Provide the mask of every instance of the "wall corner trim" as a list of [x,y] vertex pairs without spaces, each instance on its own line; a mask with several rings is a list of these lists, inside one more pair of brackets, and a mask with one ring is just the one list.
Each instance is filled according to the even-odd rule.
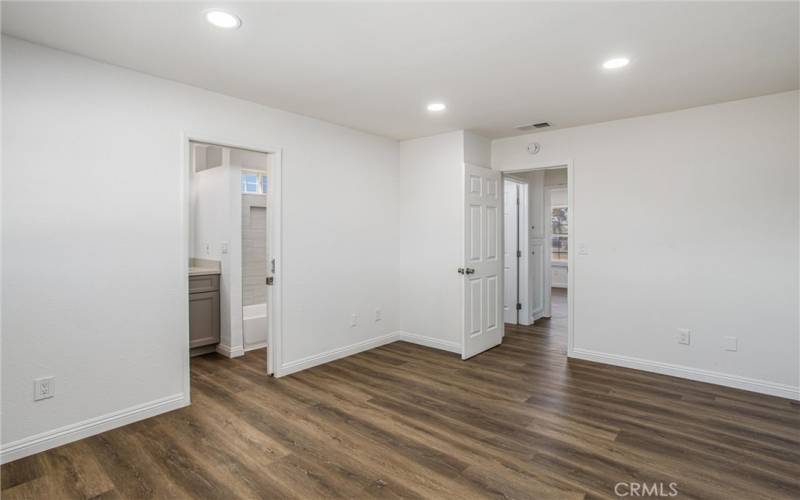
[[723,386],[800,401],[800,387],[707,370],[627,356],[606,353],[584,349],[574,348],[568,356],[572,358],[624,367]]
[[21,439],[4,445],[0,449],[0,463],[6,463],[107,431],[144,419],[190,405],[188,396],[182,393],[159,399],[93,418]]
[[234,358],[239,357],[244,355],[245,349],[241,346],[232,347],[227,345],[221,344],[217,344],[216,352],[226,357],[230,358]]

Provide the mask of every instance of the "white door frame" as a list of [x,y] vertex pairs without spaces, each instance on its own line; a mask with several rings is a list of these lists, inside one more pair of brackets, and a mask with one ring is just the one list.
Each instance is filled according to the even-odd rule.
[[[267,261],[276,260],[273,286],[267,289],[268,296],[267,301],[269,328],[267,334],[267,372],[276,376],[281,376],[283,319],[282,254],[283,247],[282,230],[282,177],[283,169],[281,148],[261,143],[253,143],[243,139],[224,137],[211,133],[198,133],[184,132],[181,137],[181,155],[180,178],[182,245],[179,279],[188,299],[188,278],[190,256],[191,218],[191,179],[192,175],[191,154],[191,143],[195,142],[270,154],[272,159],[270,171],[268,200],[272,202],[272,210],[268,211],[269,243]],[[190,388],[189,305],[186,299],[183,312],[185,337],[184,362],[184,389],[187,405],[189,402]],[[235,215],[241,220],[241,208]]]
[[[567,187],[570,240],[568,251],[568,287],[567,292],[568,308],[567,357],[573,357],[574,343],[574,323],[575,293],[574,280],[576,272],[575,259],[576,252],[575,237],[575,215],[574,203],[575,199],[574,192],[575,181],[574,176],[574,168],[572,159],[558,162],[550,162],[523,167],[519,167],[502,170],[503,174],[519,173],[537,170],[545,170],[561,168],[566,168],[568,176]],[[550,285],[549,268],[545,274],[545,284]],[[545,298],[549,300],[550,293],[546,293]],[[549,251],[546,258],[549,262]],[[563,188],[563,185],[558,187]]]

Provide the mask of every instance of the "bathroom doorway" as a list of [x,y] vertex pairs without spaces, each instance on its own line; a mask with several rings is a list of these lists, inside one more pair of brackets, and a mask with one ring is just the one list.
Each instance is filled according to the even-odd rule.
[[[189,320],[190,356],[213,352],[231,358],[247,355],[249,359],[263,357],[264,368],[268,373],[278,375],[281,325],[281,192],[281,152],[278,148],[250,147],[196,138],[187,138],[187,153],[190,167],[187,185],[187,260],[189,264]],[[215,269],[218,276],[208,279],[215,289],[202,290],[209,296],[192,296],[194,276],[201,272],[213,273]],[[197,332],[203,333],[203,349],[195,348]],[[218,309],[214,309],[213,293],[217,294]],[[217,328],[216,341],[212,343],[214,328]]]

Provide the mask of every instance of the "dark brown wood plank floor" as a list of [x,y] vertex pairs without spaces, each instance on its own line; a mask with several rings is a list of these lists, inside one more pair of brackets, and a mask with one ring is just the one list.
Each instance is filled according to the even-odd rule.
[[264,351],[256,351],[233,361],[213,354],[192,360],[192,406],[4,465],[0,470],[3,499],[122,498],[492,498],[614,498],[616,483],[662,484],[667,495],[673,482],[681,498],[800,498],[800,407],[787,400],[626,369],[565,359],[565,307],[562,295],[555,296],[554,318],[530,327],[509,326],[503,345],[464,363],[454,355],[406,343],[396,343],[277,380],[264,375]]

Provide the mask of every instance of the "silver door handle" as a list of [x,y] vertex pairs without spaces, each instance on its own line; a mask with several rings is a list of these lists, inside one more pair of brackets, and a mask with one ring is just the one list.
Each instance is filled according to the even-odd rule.
[[464,275],[465,273],[465,269],[460,267],[457,271],[459,272],[457,273]]
[[465,272],[468,275],[473,274],[475,273],[475,269],[471,268],[467,268],[466,267]]

